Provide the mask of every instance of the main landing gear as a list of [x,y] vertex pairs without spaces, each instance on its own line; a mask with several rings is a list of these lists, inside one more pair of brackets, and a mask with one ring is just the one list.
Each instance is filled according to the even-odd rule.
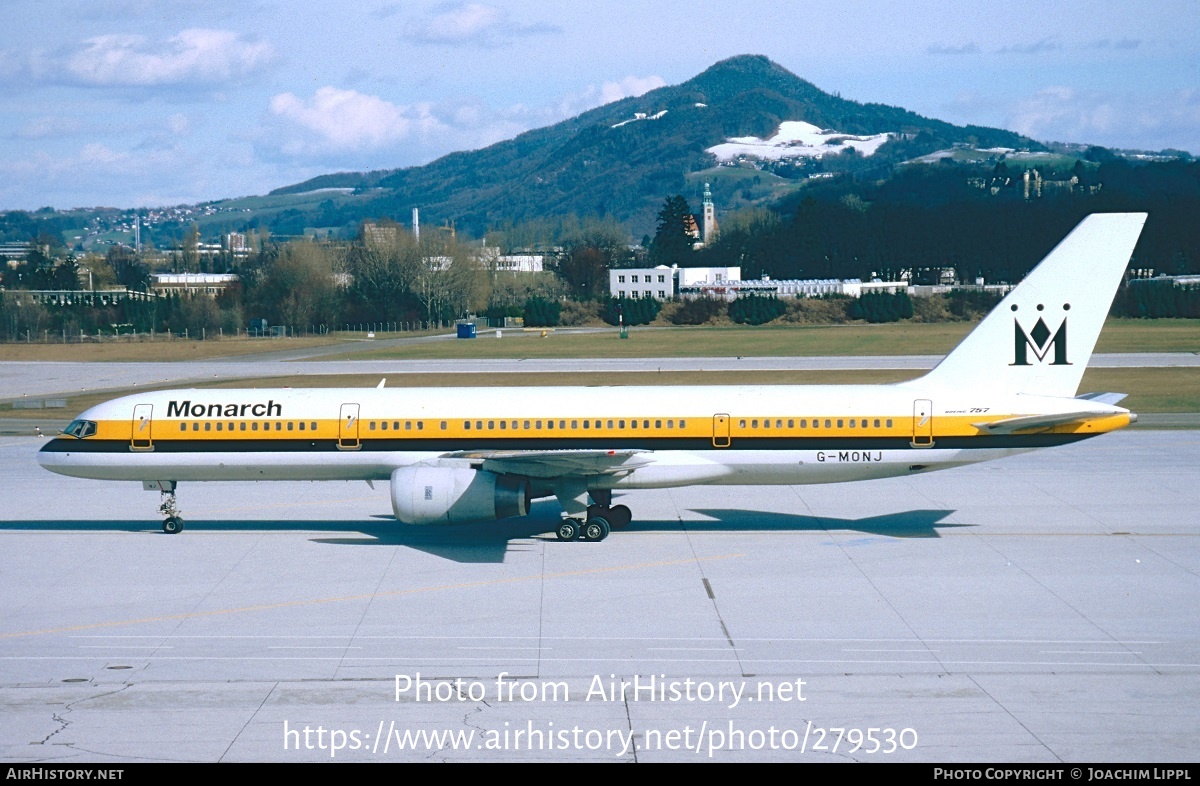
[[611,506],[594,504],[589,506],[586,511],[586,519],[582,523],[576,518],[564,518],[556,530],[556,536],[561,541],[585,540],[590,541],[602,541],[607,537],[612,529],[622,529],[630,523],[632,516],[630,509],[623,505]]
[[160,513],[166,516],[162,526],[164,534],[177,534],[184,530],[184,522],[177,507],[173,483],[170,490],[162,489],[161,494],[162,503],[159,508]]

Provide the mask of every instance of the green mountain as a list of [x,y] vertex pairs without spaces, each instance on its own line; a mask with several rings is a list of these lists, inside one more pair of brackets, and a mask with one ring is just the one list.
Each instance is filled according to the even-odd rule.
[[[413,206],[420,208],[424,222],[437,223],[451,220],[474,235],[500,223],[566,215],[606,216],[627,224],[636,236],[653,229],[655,215],[666,196],[682,192],[694,201],[705,179],[713,182],[713,192],[723,210],[771,200],[803,185],[803,178],[749,166],[717,166],[705,149],[737,136],[770,137],[783,121],[798,120],[846,134],[867,135],[889,132],[899,134],[866,160],[846,156],[845,170],[873,170],[885,178],[894,163],[968,141],[982,147],[1042,149],[1038,143],[1014,133],[990,128],[956,126],[891,106],[861,103],[826,93],[763,56],[746,55],[723,60],[688,81],[608,104],[561,122],[476,151],[452,153],[426,165],[388,171],[329,174],[274,191],[272,195],[299,194],[325,188],[356,188],[357,198],[345,211],[325,203],[326,219],[383,216],[405,219]],[[821,166],[825,171],[838,171],[839,162],[827,159]]]

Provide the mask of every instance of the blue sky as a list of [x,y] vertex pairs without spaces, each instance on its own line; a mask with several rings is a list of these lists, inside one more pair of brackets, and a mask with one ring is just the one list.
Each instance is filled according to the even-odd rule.
[[941,120],[1010,128],[1035,138],[1147,149],[1180,148],[1200,155],[1200,5],[1194,0],[1130,2],[881,2],[862,0],[791,2],[535,2],[528,0],[429,2],[287,3],[215,0],[10,0],[3,5],[8,28],[0,43],[0,209],[89,206],[155,206],[255,194],[331,171],[380,169],[424,163],[450,151],[480,147],[619,98],[686,80],[718,60],[742,53],[764,54],[822,89],[856,100],[898,105]]

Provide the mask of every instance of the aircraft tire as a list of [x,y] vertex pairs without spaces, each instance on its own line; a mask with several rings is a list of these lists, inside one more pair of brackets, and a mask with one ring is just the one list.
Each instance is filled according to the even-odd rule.
[[583,536],[590,541],[603,541],[609,534],[611,529],[609,523],[604,517],[597,516],[588,520],[583,529]]
[[624,529],[632,521],[632,512],[626,505],[618,505],[611,508],[606,517],[612,529]]
[[559,541],[574,541],[580,536],[580,528],[575,520],[569,519],[564,519],[558,526],[556,530],[556,535]]
[[162,526],[164,534],[177,534],[184,530],[184,522],[181,517],[173,516],[169,516],[164,522]]

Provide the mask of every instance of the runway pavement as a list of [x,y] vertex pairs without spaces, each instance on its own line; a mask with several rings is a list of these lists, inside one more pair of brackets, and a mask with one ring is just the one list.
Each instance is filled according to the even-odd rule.
[[1194,760],[1200,703],[1200,435],[1185,431],[1125,431],[1061,448],[947,472],[849,485],[640,491],[621,498],[635,511],[634,524],[600,543],[559,543],[550,534],[557,506],[539,503],[527,519],[449,528],[405,528],[391,520],[387,490],[360,483],[192,484],[178,492],[190,528],[175,537],[158,531],[157,496],[133,484],[76,480],[45,473],[34,461],[39,439],[0,437],[0,756],[5,762],[206,761],[702,761],[1186,762]]
[[[151,385],[185,385],[221,379],[338,374],[377,374],[383,376],[416,373],[457,374],[467,373],[580,372],[620,373],[638,371],[804,371],[880,369],[926,369],[934,367],[942,356],[771,357],[531,359],[420,360],[289,360],[269,355],[200,361],[147,363],[112,363],[17,361],[0,362],[0,402],[17,399],[57,396],[83,391],[112,390]],[[1200,367],[1200,353],[1126,353],[1093,355],[1089,365],[1098,368],[1173,367]]]

